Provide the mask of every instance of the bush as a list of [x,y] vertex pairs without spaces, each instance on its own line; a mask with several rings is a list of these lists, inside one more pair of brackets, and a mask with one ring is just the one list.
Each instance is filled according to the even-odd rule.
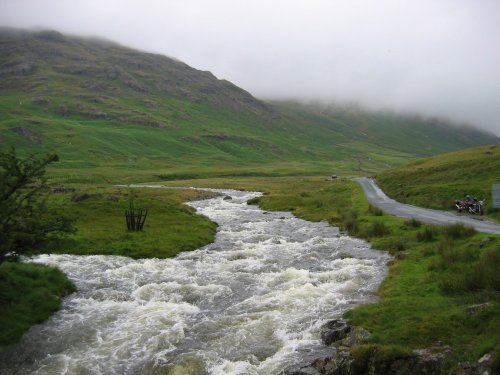
[[407,249],[408,248],[408,244],[406,240],[403,238],[396,238],[392,243],[390,247],[390,250],[398,251],[403,251]]
[[18,159],[13,147],[10,151],[0,153],[0,263],[6,260],[16,260],[19,255],[28,255],[41,249],[44,245],[56,241],[64,234],[74,231],[71,220],[67,217],[46,208],[43,192],[46,187],[45,172],[45,167],[49,164],[58,160],[58,156],[54,154],[49,154],[42,158],[36,158],[32,155],[25,159]]
[[374,216],[383,216],[383,211],[377,207],[374,206],[370,204],[368,207],[368,213]]
[[471,266],[461,269],[456,270],[453,274],[448,275],[441,283],[441,287],[444,292],[450,294],[454,294],[475,291],[487,290],[500,291],[500,274],[497,269],[500,269],[500,247],[486,252],[479,260],[474,262],[478,255],[470,250],[459,252],[453,255],[448,255],[442,260],[440,265],[443,269],[450,266],[454,262],[460,261]]
[[477,233],[475,229],[472,227],[466,226],[462,223],[456,223],[451,225],[444,227],[444,233],[446,237],[453,239],[457,239],[461,238],[470,237]]
[[418,220],[414,218],[407,220],[404,222],[404,225],[409,228],[415,228],[413,229],[420,228],[422,224],[419,220]]
[[437,235],[437,231],[434,227],[425,225],[422,230],[417,233],[416,237],[419,242],[429,242],[434,240]]
[[355,234],[356,233],[358,229],[358,225],[357,214],[355,211],[349,211],[347,212],[342,214],[341,217],[341,227],[349,233],[351,234]]
[[390,234],[390,228],[386,226],[383,222],[374,222],[369,228],[367,233],[368,237],[381,237]]
[[468,265],[475,261],[479,258],[479,252],[474,249],[470,248],[462,248],[455,246],[453,240],[449,237],[445,237],[440,241],[436,247],[436,253],[440,256],[433,265],[434,269],[438,269],[443,270],[452,268],[455,265],[461,263],[465,263]]
[[490,289],[491,290],[500,291],[500,247],[487,252],[481,257],[479,261],[466,276],[466,286],[468,290]]

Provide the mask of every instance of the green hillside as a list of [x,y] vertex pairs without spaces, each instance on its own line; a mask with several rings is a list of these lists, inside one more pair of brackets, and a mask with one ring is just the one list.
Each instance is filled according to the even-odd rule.
[[491,198],[492,184],[500,184],[500,145],[490,145],[455,152],[419,160],[403,166],[381,172],[377,177],[377,181],[385,192],[392,197],[400,201],[426,207],[448,209],[452,208],[454,199],[463,199],[467,194],[480,199],[485,199],[486,213],[495,218],[500,219],[500,212],[491,208]]
[[498,141],[497,137],[474,130],[454,127],[441,121],[368,111],[353,107],[323,107],[293,103],[265,103],[227,81],[218,79],[208,72],[199,71],[175,59],[134,50],[107,41],[69,37],[53,31],[30,32],[2,28],[0,35],[0,147],[15,146],[21,153],[56,151],[62,159],[51,175],[73,182],[92,180],[147,180],[226,176],[275,176],[293,174],[319,174],[357,171],[365,173],[400,164],[411,159]]

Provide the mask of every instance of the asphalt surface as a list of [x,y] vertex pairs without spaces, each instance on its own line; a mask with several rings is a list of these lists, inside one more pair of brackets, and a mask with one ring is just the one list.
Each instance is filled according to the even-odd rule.
[[474,227],[477,231],[495,234],[500,234],[500,224],[495,223],[485,219],[480,216],[472,216],[464,213],[462,214],[419,207],[401,203],[390,198],[378,187],[372,179],[361,177],[354,180],[360,183],[370,204],[379,208],[386,212],[396,216],[412,219],[413,218],[423,222],[442,225],[448,225],[460,222],[468,226]]

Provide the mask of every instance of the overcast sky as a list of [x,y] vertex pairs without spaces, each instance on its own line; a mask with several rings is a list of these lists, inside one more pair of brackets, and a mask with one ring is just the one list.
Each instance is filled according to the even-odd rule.
[[442,116],[479,126],[500,135],[500,0],[208,0],[0,0],[0,24],[4,26],[49,28],[73,34],[105,37],[125,45],[175,57],[198,69],[209,70],[219,78],[227,79],[260,98],[295,98],[331,101],[353,101],[376,108],[416,111],[424,114]]

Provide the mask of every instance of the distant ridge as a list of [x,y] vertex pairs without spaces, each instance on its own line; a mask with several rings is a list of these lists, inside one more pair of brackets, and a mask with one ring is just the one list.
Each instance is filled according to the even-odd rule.
[[[32,32],[4,28],[0,30],[2,41],[2,65],[0,71],[2,84],[9,88],[20,88],[34,90],[37,83],[43,85],[46,78],[43,68],[48,65],[57,73],[85,77],[90,85],[95,80],[112,81],[123,84],[125,89],[145,94],[156,95],[160,94],[193,101],[201,101],[238,110],[249,110],[253,112],[267,111],[271,109],[244,90],[225,80],[219,80],[210,72],[197,70],[178,60],[161,55],[134,50],[104,39],[68,37],[56,31],[49,30]],[[39,80],[36,84],[15,78],[27,75],[37,75]]]

